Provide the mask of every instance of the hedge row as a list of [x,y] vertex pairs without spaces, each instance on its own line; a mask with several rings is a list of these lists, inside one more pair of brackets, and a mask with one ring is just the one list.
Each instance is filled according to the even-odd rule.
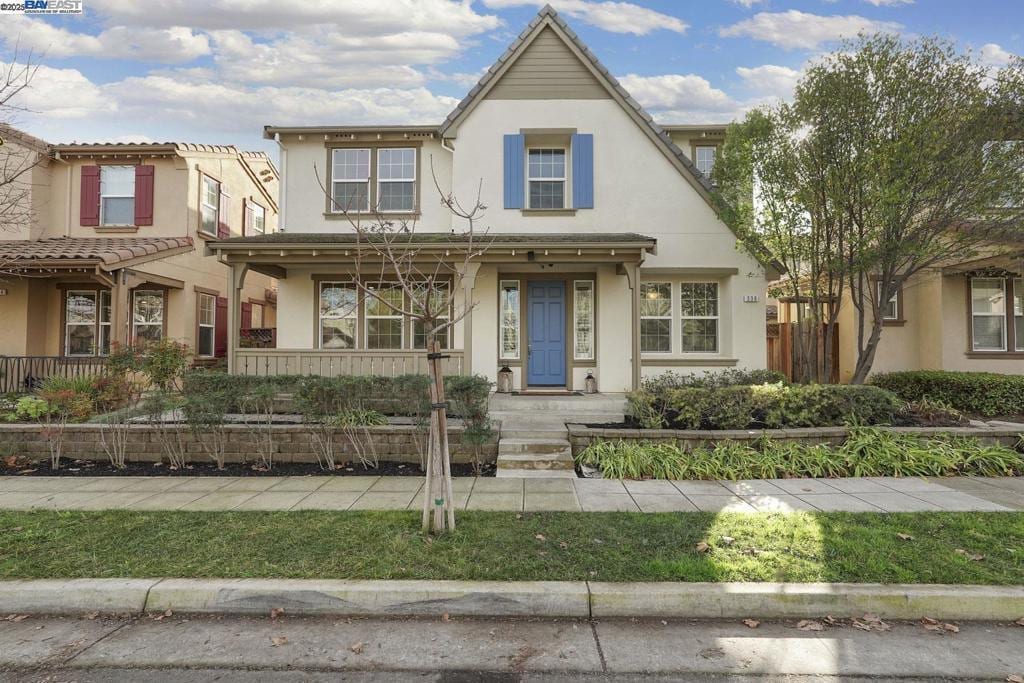
[[872,385],[891,391],[904,401],[917,402],[924,399],[941,402],[962,412],[986,417],[1024,415],[1024,376],[974,372],[936,371],[929,370],[883,373],[875,375],[869,380]]
[[642,427],[654,429],[731,429],[839,426],[849,424],[870,425],[891,423],[900,406],[898,398],[890,392],[873,386],[833,385],[798,385],[766,384],[749,386],[691,387],[653,391],[643,389],[629,394],[630,413]]

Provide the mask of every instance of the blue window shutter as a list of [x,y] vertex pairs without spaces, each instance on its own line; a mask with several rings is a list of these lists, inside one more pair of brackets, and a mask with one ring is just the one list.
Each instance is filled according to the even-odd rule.
[[594,160],[593,153],[593,134],[582,134],[578,133],[572,135],[571,147],[573,180],[573,191],[574,207],[578,209],[594,209],[594,194],[593,171]]
[[524,207],[525,190],[524,186],[525,178],[524,162],[525,158],[525,136],[521,134],[505,134],[504,139],[504,209],[520,209]]

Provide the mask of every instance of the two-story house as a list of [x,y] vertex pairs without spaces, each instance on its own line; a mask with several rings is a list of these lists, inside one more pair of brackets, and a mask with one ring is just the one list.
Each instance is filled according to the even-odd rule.
[[[0,153],[12,168],[23,168],[8,195],[18,208],[8,207],[0,239],[0,357],[5,357],[0,392],[22,388],[25,382],[71,366],[99,366],[113,343],[171,338],[188,344],[200,360],[224,356],[227,348],[227,288],[229,267],[203,254],[202,243],[233,236],[273,234],[277,225],[278,172],[265,153],[241,152],[231,146],[178,143],[49,144],[8,126],[0,129]],[[240,294],[242,316],[234,328],[275,328],[275,284],[270,277],[255,274]]]
[[582,389],[589,373],[606,393],[635,388],[642,377],[668,371],[699,372],[730,367],[761,368],[766,359],[764,291],[766,280],[777,277],[776,266],[760,261],[737,247],[737,238],[715,212],[708,176],[724,126],[658,126],[552,8],[544,8],[443,123],[426,126],[266,126],[265,135],[281,144],[282,232],[207,243],[208,252],[232,265],[236,288],[255,272],[279,278],[277,349],[243,349],[229,341],[230,367],[235,373],[397,373],[423,370],[423,336],[386,306],[360,300],[352,284],[357,245],[352,220],[384,219],[415,224],[414,249],[443,258],[448,251],[444,237],[465,227],[440,200],[438,188],[471,206],[478,195],[485,206],[486,254],[469,266],[452,298],[461,306],[471,301],[474,309],[447,335],[447,371],[495,377],[504,366],[513,370],[515,389]]

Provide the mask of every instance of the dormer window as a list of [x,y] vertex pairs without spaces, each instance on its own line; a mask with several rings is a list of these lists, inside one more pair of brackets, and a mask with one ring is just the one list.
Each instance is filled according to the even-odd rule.
[[717,146],[711,145],[699,145],[694,147],[694,163],[697,168],[705,177],[710,178],[715,164],[717,152]]
[[528,192],[530,209],[563,209],[566,205],[565,199],[566,173],[566,150],[551,148],[530,148],[528,152]]

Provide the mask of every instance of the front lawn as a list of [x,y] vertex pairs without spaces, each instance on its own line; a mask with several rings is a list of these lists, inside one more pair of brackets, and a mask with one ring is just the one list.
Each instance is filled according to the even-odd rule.
[[[899,583],[1018,584],[1024,576],[1024,513],[798,513],[794,514],[630,513],[554,513],[462,512],[456,532],[432,541],[419,534],[417,512],[32,512],[0,511],[0,578],[125,577],[235,577],[512,580],[876,582]],[[703,540],[712,546],[703,554],[695,548]]]

